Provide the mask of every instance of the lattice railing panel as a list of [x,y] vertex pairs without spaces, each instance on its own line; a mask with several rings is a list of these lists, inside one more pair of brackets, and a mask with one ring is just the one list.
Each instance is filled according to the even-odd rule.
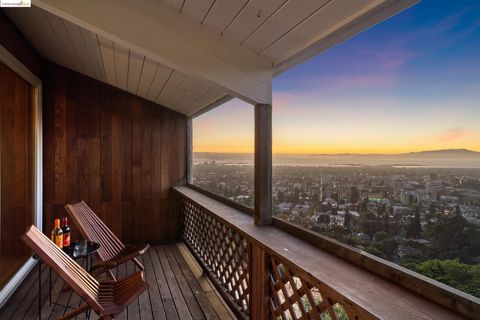
[[357,319],[340,304],[337,302],[324,290],[319,289],[322,287],[319,283],[311,283],[299,274],[294,272],[286,263],[282,263],[278,258],[273,256],[269,258],[271,263],[270,285],[271,313],[273,319],[291,320],[296,319],[339,320]]
[[209,212],[188,199],[182,199],[182,205],[184,216],[184,232],[183,236],[185,241],[190,247],[215,279],[222,287],[233,303],[237,305],[240,310],[248,314],[249,302],[249,262],[250,244],[237,231],[226,225]]

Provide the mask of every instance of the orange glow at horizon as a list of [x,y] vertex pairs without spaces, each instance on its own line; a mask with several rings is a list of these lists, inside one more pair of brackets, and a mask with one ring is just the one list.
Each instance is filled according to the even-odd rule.
[[[284,108],[274,108],[273,121],[273,154],[341,154],[345,153],[364,154],[390,154],[449,149],[466,149],[480,152],[480,130],[472,130],[473,126],[467,121],[475,121],[474,117],[466,117],[453,110],[451,114],[445,114],[448,125],[460,123],[461,127],[445,127],[441,121],[428,121],[432,116],[420,114],[416,117],[393,119],[389,111],[384,114],[378,110],[373,114],[366,115],[361,111],[353,110],[348,118],[344,115],[345,111],[338,108],[331,108],[327,110],[333,119],[342,119],[328,122],[318,120],[326,111],[305,107],[300,114]],[[193,152],[228,153],[254,153],[254,120],[253,107],[239,100],[235,99],[193,120]]]

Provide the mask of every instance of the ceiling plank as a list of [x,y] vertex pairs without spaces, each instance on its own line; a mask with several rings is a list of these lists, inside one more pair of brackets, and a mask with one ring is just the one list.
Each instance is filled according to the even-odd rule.
[[289,0],[251,0],[232,22],[223,33],[226,36],[232,39],[238,43],[242,43],[244,41],[273,14]]
[[144,61],[142,70],[138,87],[137,94],[138,95],[142,97],[146,97],[149,90],[159,64],[149,58],[145,58]]
[[157,98],[157,103],[161,104],[162,105],[166,106],[170,105],[167,103],[171,100],[170,98],[181,84],[185,81],[186,77],[185,75],[179,72],[175,71],[174,71],[169,78],[166,84],[162,90]]
[[[314,14],[295,28],[273,43],[270,44],[261,54],[269,58],[274,62],[278,62],[283,60],[303,49],[313,42],[318,36],[322,38],[331,32],[354,17],[359,16],[368,11],[374,6],[384,2],[381,0],[371,0],[341,1],[335,0],[329,2]],[[319,32],[320,29],[324,32]]]
[[65,26],[64,20],[53,14],[45,12],[45,16],[57,38],[63,51],[64,51],[67,57],[67,60],[72,67],[69,67],[74,70],[77,70],[81,73],[86,74],[85,69],[80,58],[78,53],[74,48],[72,42],[68,33]]
[[315,11],[321,8],[331,0],[291,0],[273,15],[258,29],[244,41],[242,45],[257,53],[259,53],[266,47],[283,35],[287,33],[298,24],[300,23]]
[[147,99],[155,102],[160,92],[163,88],[168,80],[172,72],[172,70],[160,64],[159,64],[154,77],[152,81],[151,85],[147,94]]
[[185,0],[181,13],[188,16],[192,18],[199,23],[202,23],[215,1],[216,0]]
[[[271,103],[271,86],[272,66],[271,62],[206,28],[199,28],[197,23],[185,17],[179,20],[179,15],[164,5],[158,2],[154,6],[149,2],[114,1],[100,0],[93,1],[77,0],[66,1],[60,0],[38,0],[34,4],[48,11],[91,31],[133,50],[167,66],[197,79],[221,86],[232,94],[252,103]],[[124,23],[129,20],[135,23]]]
[[176,109],[181,110],[181,112],[193,104],[193,102],[197,100],[202,96],[212,89],[212,87],[208,84],[201,82],[197,84],[197,86],[185,94],[185,96],[179,99],[178,100],[173,106]]
[[181,100],[190,92],[196,88],[199,84],[200,82],[197,80],[187,76],[183,82],[182,80],[182,82],[168,98],[168,99],[165,105],[174,107]]
[[247,0],[217,0],[212,7],[209,14],[205,19],[203,23],[206,26],[219,33],[221,33],[227,26],[236,16],[239,12],[244,6]]
[[129,59],[128,84],[127,90],[131,93],[136,95],[139,84],[140,78],[142,71],[143,66],[145,57],[138,54],[130,50]]
[[99,46],[98,40],[96,35],[84,29],[80,28],[81,32],[83,41],[87,50],[89,59],[96,75],[93,77],[102,82],[106,82],[106,78],[105,71],[103,65],[102,58]]
[[228,95],[219,88],[212,88],[212,90],[207,93],[194,102],[190,108],[183,112],[189,116],[194,117],[198,116],[215,108],[231,100],[233,97]]
[[129,64],[129,49],[122,46],[118,44],[114,43],[114,51],[115,65],[117,85],[121,90],[127,91],[128,72]]
[[86,74],[90,77],[95,77],[95,73],[89,57],[88,51],[83,40],[81,32],[81,28],[71,23],[64,21],[65,28],[68,35],[71,40],[72,46],[80,60]]
[[173,9],[178,12],[180,12],[182,8],[185,1],[186,0],[159,0],[167,5]]
[[107,83],[113,86],[117,86],[116,72],[115,63],[115,58],[114,51],[113,42],[105,38],[98,36],[98,40],[102,59],[104,69],[106,75]]

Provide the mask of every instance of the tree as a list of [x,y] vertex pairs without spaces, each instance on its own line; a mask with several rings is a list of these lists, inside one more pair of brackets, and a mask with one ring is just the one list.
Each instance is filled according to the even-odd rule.
[[379,242],[383,241],[388,238],[389,234],[383,231],[380,231],[375,234],[374,239],[375,241]]
[[356,203],[357,203],[360,197],[360,194],[358,188],[356,186],[352,186],[351,189],[351,202],[355,204]]
[[379,222],[377,216],[373,213],[367,210],[367,212],[365,212],[361,213],[360,218],[360,224],[363,232],[367,234],[371,237],[372,239],[376,232],[381,230],[382,226]]
[[367,198],[369,197],[365,198],[363,202],[362,201],[361,210],[360,208],[361,213],[365,213],[368,212],[368,205],[369,199]]
[[351,220],[351,215],[348,208],[347,210],[346,208],[344,219],[344,226],[346,230],[350,230]]
[[407,235],[408,237],[417,239],[421,237],[422,230],[420,218],[420,213],[421,207],[419,204],[416,208],[414,217],[410,222],[410,224],[407,230]]
[[390,206],[388,211],[385,210],[384,213],[384,222],[383,220],[384,227],[384,231],[387,233],[389,233],[390,230],[389,225],[389,218],[390,214],[393,214],[393,206]]
[[429,207],[428,212],[428,214],[426,216],[427,219],[431,219],[435,217],[437,213],[437,209],[434,203],[432,202]]
[[394,260],[396,257],[396,255],[398,247],[398,243],[394,238],[389,236],[385,231],[380,231],[376,233],[374,238],[374,242],[369,245],[384,253],[382,254],[390,260]]
[[427,248],[427,253],[431,258],[446,259],[450,259],[459,258],[460,262],[465,263],[473,263],[480,255],[480,232],[479,227],[469,222],[462,216],[454,214],[439,216],[438,221],[434,224],[429,225],[426,231],[427,238],[431,241]]
[[480,298],[480,264],[470,265],[461,263],[458,259],[444,260],[433,259],[425,261],[415,266],[415,270],[420,273],[431,278],[453,287]]
[[370,245],[364,250],[367,252],[383,259],[386,259],[386,257],[382,251],[381,251],[375,247]]

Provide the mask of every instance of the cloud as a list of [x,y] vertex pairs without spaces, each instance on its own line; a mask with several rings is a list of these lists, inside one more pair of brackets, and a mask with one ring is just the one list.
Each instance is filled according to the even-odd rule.
[[380,50],[374,51],[365,51],[364,53],[374,58],[373,65],[381,70],[386,71],[395,71],[400,68],[411,59],[418,55],[412,51],[399,48],[391,48],[389,49]]
[[442,142],[448,142],[460,139],[466,137],[468,134],[468,132],[462,128],[451,128],[440,133],[439,138]]
[[282,110],[288,109],[288,107],[291,107],[293,103],[297,102],[302,99],[302,93],[294,93],[282,91],[274,91],[273,96],[273,107],[275,112]]
[[386,73],[379,73],[375,74],[373,73],[368,75],[360,75],[344,77],[338,78],[333,81],[333,85],[329,89],[329,90],[333,89],[346,91],[351,89],[374,88],[388,87],[395,83],[397,78],[394,75]]

